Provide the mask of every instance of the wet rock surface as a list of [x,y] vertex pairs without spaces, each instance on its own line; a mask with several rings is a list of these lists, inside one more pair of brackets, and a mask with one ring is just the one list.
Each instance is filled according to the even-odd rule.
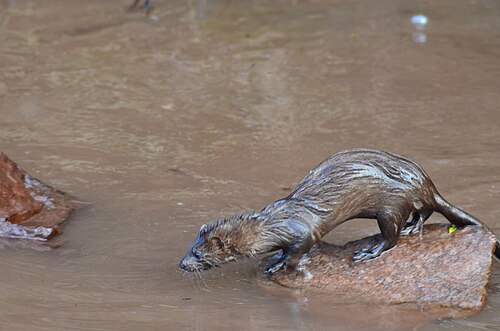
[[449,234],[448,225],[438,224],[424,226],[424,233],[422,241],[419,235],[401,236],[398,246],[375,260],[367,262],[352,262],[353,253],[381,239],[380,234],[347,243],[343,247],[322,242],[311,253],[310,257],[303,267],[303,271],[280,271],[269,278],[289,288],[316,288],[336,296],[352,300],[360,300],[368,302],[381,302],[387,304],[414,303],[428,307],[448,307],[479,311],[485,305],[488,283],[492,262],[492,253],[495,243],[495,237],[489,230],[475,226],[469,226]]
[[49,186],[30,176],[13,161],[4,154],[0,152],[0,238],[21,239],[30,239],[40,241],[46,241],[61,232],[60,228],[60,224],[65,221],[73,209],[73,207],[65,195],[61,192]]

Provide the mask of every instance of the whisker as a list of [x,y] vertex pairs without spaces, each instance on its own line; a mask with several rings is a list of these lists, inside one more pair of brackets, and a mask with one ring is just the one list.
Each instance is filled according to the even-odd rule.
[[208,288],[208,286],[204,279],[203,280],[203,276],[199,270],[196,270],[196,271],[198,274],[201,280],[205,286],[206,287],[202,290],[205,290],[209,292],[213,292]]
[[189,278],[191,282],[191,287],[192,285],[193,289],[196,289],[194,280],[192,276],[193,275],[187,274],[186,273],[186,278]]
[[197,272],[193,273],[194,277],[194,279],[195,279],[199,289],[202,289],[202,287],[200,283],[198,278],[197,269],[194,270]]

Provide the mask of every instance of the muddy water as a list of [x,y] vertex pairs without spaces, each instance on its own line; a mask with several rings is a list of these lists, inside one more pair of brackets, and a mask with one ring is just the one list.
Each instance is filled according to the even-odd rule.
[[[427,170],[444,196],[473,213],[500,234],[500,93],[500,4],[496,1],[273,1],[156,1],[155,17],[148,19],[140,12],[125,12],[128,1],[1,1],[0,9],[0,148],[35,176],[87,203],[65,225],[62,248],[47,253],[6,246],[0,250],[0,330],[269,330],[382,329],[463,330],[500,328],[500,267],[494,266],[487,305],[480,314],[469,318],[439,319],[414,307],[384,307],[340,302],[330,296],[287,290],[257,278],[255,262],[235,264],[207,273],[202,279],[184,276],[176,266],[201,223],[244,209],[257,209],[283,196],[311,168],[332,153],[355,146],[385,149],[417,159]],[[377,232],[375,221],[353,221],[337,229],[326,240],[340,242]],[[430,22],[420,31],[409,21],[414,14],[425,14]]]

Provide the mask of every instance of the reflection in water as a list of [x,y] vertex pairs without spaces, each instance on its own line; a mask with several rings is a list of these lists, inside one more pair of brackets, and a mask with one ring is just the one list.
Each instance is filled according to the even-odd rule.
[[420,15],[415,15],[411,18],[411,22],[417,31],[413,32],[412,37],[413,41],[416,43],[425,43],[427,40],[427,36],[425,32],[423,30],[425,29],[427,22],[428,24],[428,20],[427,16],[419,14]]
[[[324,330],[336,326],[344,330],[380,330],[419,327],[431,330],[484,328],[499,329],[500,292],[498,266],[493,270],[487,308],[475,317],[432,322],[433,315],[415,308],[362,306],[307,291],[307,304],[294,297],[295,293],[259,279],[252,261],[223,268],[204,274],[203,281],[185,278],[176,265],[202,223],[246,209],[257,209],[289,193],[283,187],[293,187],[316,163],[341,150],[356,147],[384,149],[409,156],[421,163],[451,202],[464,207],[499,233],[500,155],[498,57],[498,1],[352,1],[276,2],[219,0],[155,1],[156,25],[144,17],[144,11],[125,11],[132,1],[76,1],[37,2],[0,0],[0,148],[36,177],[90,204],[76,212],[63,229],[64,247],[44,253],[6,247],[0,250],[0,318],[3,328],[15,330],[155,329]],[[432,19],[433,41],[420,48],[407,38],[409,19],[416,12]],[[374,223],[361,221],[339,227],[327,240],[340,243],[379,231]],[[428,22],[421,31],[412,25],[413,32],[428,33],[431,29]]]

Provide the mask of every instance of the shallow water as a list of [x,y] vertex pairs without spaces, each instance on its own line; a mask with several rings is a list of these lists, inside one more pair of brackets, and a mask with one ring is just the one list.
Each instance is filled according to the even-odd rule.
[[[275,330],[376,329],[463,330],[500,328],[500,267],[495,264],[484,311],[473,317],[435,320],[431,313],[406,306],[375,307],[341,302],[323,294],[287,290],[258,278],[255,262],[236,263],[208,273],[201,279],[182,275],[177,265],[200,225],[220,216],[246,209],[258,209],[284,195],[315,165],[332,153],[357,146],[389,150],[415,159],[427,170],[444,197],[471,212],[499,234],[500,158],[500,3],[496,1],[284,1],[156,1],[155,20],[145,17],[141,11],[125,12],[128,1],[95,1],[57,0],[40,2],[0,0],[0,149],[33,175],[85,202],[64,227],[64,247],[43,253],[7,245],[0,252],[0,330],[136,330],[179,329],[202,330]],[[326,240],[339,243],[379,231],[373,221],[352,221],[338,228]],[[425,14],[430,20],[422,31],[411,24],[412,15]]]

